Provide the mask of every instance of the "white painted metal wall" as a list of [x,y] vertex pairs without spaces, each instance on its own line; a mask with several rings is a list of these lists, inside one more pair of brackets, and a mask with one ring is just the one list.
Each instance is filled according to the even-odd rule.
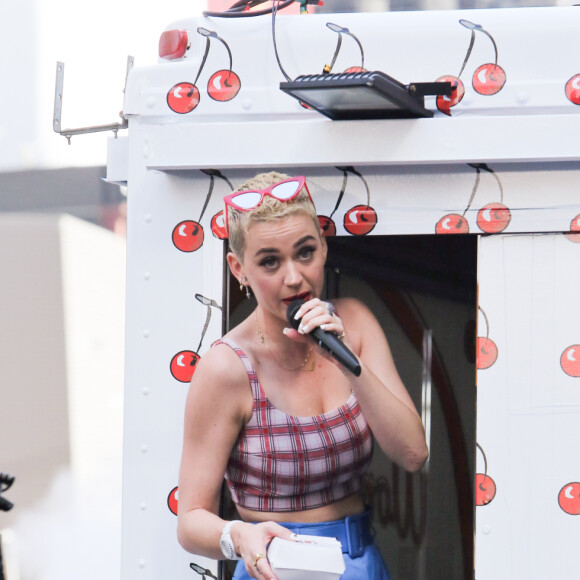
[[[333,122],[305,109],[277,89],[282,78],[272,52],[269,18],[185,20],[168,26],[188,29],[194,41],[186,59],[131,71],[123,110],[130,118],[129,136],[110,140],[108,179],[129,182],[127,328],[123,550],[123,580],[195,577],[190,561],[215,570],[214,563],[184,553],[176,542],[174,506],[181,441],[183,404],[194,359],[222,334],[223,246],[219,224],[222,197],[235,185],[264,168],[306,175],[319,212],[334,219],[337,235],[446,234],[461,232],[480,235],[480,337],[495,340],[499,353],[496,362],[483,369],[484,352],[478,369],[478,472],[495,482],[496,494],[477,507],[476,579],[483,580],[558,578],[566,580],[574,576],[580,468],[570,443],[578,440],[578,370],[566,374],[559,365],[561,353],[574,364],[578,314],[571,288],[577,286],[580,243],[562,233],[579,229],[580,119],[577,99],[577,36],[580,8],[559,8],[279,17],[278,50],[289,75],[316,73],[332,58],[337,36],[324,25],[329,21],[348,27],[363,42],[368,70],[381,70],[403,82],[428,81],[459,73],[471,34],[458,20],[463,18],[480,25],[493,36],[507,81],[495,95],[477,94],[472,80],[482,65],[495,59],[489,37],[477,31],[474,49],[462,76],[466,94],[461,102],[431,119]],[[231,101],[210,99],[207,84],[214,72],[229,68],[225,48],[214,39],[206,65],[198,80],[200,103],[189,113],[177,114],[168,107],[168,97],[178,84],[196,80],[206,40],[195,32],[199,25],[214,31],[229,44],[242,89]],[[337,67],[345,68],[361,62],[356,44],[345,37]],[[343,179],[342,164],[355,166],[368,182],[370,202],[363,182],[350,173],[344,197],[334,213]],[[349,217],[360,225],[361,208],[373,220],[377,223],[371,230],[352,230]],[[558,558],[551,575],[545,553]]]

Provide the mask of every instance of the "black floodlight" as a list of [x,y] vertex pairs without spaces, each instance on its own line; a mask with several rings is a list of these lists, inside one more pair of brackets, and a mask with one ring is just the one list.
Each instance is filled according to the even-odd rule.
[[434,112],[424,107],[424,95],[440,95],[451,96],[454,88],[450,82],[413,83],[406,85],[379,71],[310,75],[299,76],[295,80],[280,83],[280,89],[309,107],[334,120],[432,117]]

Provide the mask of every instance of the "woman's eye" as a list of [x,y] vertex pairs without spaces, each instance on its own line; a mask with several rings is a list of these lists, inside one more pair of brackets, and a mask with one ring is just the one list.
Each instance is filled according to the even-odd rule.
[[264,258],[261,262],[260,265],[267,268],[274,268],[276,267],[278,263],[278,259],[273,256],[272,256]]
[[311,247],[304,247],[300,249],[299,253],[299,257],[302,259],[309,259],[314,254],[315,250],[315,248]]

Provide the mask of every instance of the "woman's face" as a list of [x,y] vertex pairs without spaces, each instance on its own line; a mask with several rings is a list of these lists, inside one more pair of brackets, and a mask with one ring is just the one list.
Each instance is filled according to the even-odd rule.
[[326,242],[310,216],[301,212],[284,218],[253,224],[248,230],[243,264],[240,264],[242,276],[246,277],[255,295],[260,307],[285,320],[287,306],[296,298],[307,300],[321,295],[324,277],[324,266],[327,250]]

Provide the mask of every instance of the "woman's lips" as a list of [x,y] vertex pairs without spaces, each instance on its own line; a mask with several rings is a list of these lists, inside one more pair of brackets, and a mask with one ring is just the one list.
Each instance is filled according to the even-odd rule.
[[298,299],[306,301],[310,299],[310,294],[309,292],[305,292],[303,293],[285,298],[283,301],[286,305],[288,305],[295,300],[299,300]]

